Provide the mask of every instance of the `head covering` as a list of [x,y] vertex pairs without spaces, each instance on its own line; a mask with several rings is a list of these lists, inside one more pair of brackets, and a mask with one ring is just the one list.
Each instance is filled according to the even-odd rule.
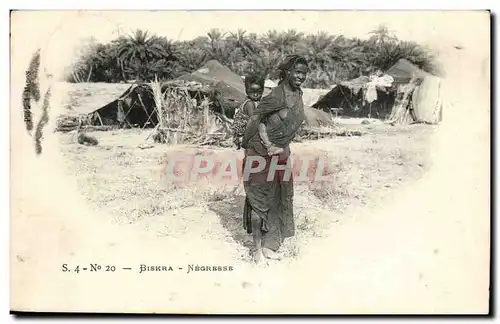
[[247,88],[254,84],[256,84],[264,88],[265,84],[265,78],[262,74],[254,73],[253,74],[249,74],[245,76],[245,78],[244,83]]
[[286,56],[282,63],[278,66],[278,69],[282,71],[288,71],[294,67],[297,63],[301,63],[306,65],[307,66],[308,65],[307,61],[303,56],[294,54],[295,55],[290,55]]
[[282,63],[278,66],[278,70],[280,70],[280,79],[279,84],[283,84],[282,83],[286,77],[287,72],[291,70],[297,63],[305,64],[307,67],[308,65],[307,61],[303,56],[294,54],[295,55],[290,55],[286,56]]

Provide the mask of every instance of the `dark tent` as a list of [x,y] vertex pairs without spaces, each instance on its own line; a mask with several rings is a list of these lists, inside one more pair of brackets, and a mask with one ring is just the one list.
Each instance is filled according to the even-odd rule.
[[[185,85],[191,82],[198,85],[194,86],[188,86],[188,90],[190,97],[198,101],[208,97],[212,103],[212,110],[217,113],[224,113],[227,117],[232,118],[235,110],[246,98],[243,81],[239,76],[215,60],[211,60],[198,70],[180,77],[175,80],[163,83],[161,87],[162,94],[167,87],[175,87],[177,83]],[[158,117],[155,110],[155,104],[152,90],[150,84],[141,84],[137,85],[133,85],[128,89],[118,98],[91,113],[91,120],[93,125],[109,125],[138,126],[142,127],[149,126],[155,126],[158,122]]]
[[[128,89],[118,98],[89,114],[91,118],[91,124],[96,125],[118,125],[128,127],[154,127],[159,123],[154,96],[151,84],[144,83],[142,84],[133,85]],[[209,88],[197,85],[190,85],[183,82],[171,81],[161,84],[161,93],[165,95],[167,88],[182,87],[187,91],[189,98],[197,100],[197,106],[204,98],[208,97],[214,99],[215,93]],[[217,103],[213,103],[212,108],[217,106]]]
[[405,84],[409,83],[413,76],[420,79],[423,79],[431,75],[430,74],[420,69],[415,65],[405,59],[401,59],[396,63],[385,73],[393,77],[394,80],[393,85]]
[[319,98],[317,102],[312,105],[313,108],[328,112],[336,110],[338,115],[349,117],[367,117],[368,115],[379,118],[382,118],[390,114],[391,108],[394,102],[394,96],[389,93],[379,89],[377,89],[377,100],[370,105],[364,102],[363,93],[360,89],[355,89],[344,84],[338,84],[333,87],[331,91]]
[[111,125],[134,126],[138,126],[142,127],[150,125],[153,126],[157,124],[158,120],[155,110],[153,94],[149,85],[147,84],[143,84],[139,85],[132,85],[118,98],[91,113],[91,123],[95,125]]
[[[245,90],[243,81],[241,77],[215,60],[210,60],[201,68],[191,73],[181,76],[176,80],[194,81],[210,87],[216,91],[217,97],[217,101],[224,110],[225,115],[231,119],[234,115],[234,111],[243,103],[246,98]],[[216,107],[216,111],[220,108]]]
[[228,68],[220,63],[216,60],[210,60],[199,69],[191,73],[182,76],[176,79],[192,81],[195,81],[206,84],[213,85],[217,84],[219,81],[223,81],[227,85],[231,87],[231,91],[227,93],[235,96],[239,96],[244,95],[245,91],[244,84],[242,78],[237,74],[233,72]]
[[[211,60],[198,70],[175,79],[161,84],[161,92],[165,94],[166,88],[181,87],[187,90],[190,98],[195,99],[199,105],[200,101],[208,97],[211,103],[210,109],[216,113],[223,114],[229,118],[233,118],[235,109],[241,105],[246,98],[244,83],[241,77],[234,73],[228,68],[222,65],[217,61]],[[132,86],[116,99],[89,114],[93,125],[111,125],[153,127],[159,123],[155,107],[154,95],[150,84],[141,84]],[[330,115],[305,106],[307,125],[321,125],[331,123]]]
[[334,109],[342,109],[341,115],[351,117],[374,117],[398,122],[407,121],[439,123],[442,106],[440,85],[441,79],[422,70],[407,60],[401,59],[384,73],[393,79],[391,85],[376,88],[376,100],[369,104],[364,98],[370,78],[365,76],[337,85],[313,105],[314,108],[327,111]]
[[319,109],[324,111],[329,112],[331,108],[341,108],[347,111],[351,110],[355,110],[359,100],[362,100],[362,93],[358,92],[356,95],[349,87],[339,84],[334,86],[333,89],[323,96],[319,98],[317,102],[312,105],[313,108]]
[[394,104],[396,100],[396,93],[398,86],[408,84],[413,77],[421,81],[429,78],[430,74],[420,69],[415,65],[405,59],[400,59],[389,69],[384,73],[394,78],[390,88],[381,89],[377,88],[377,99],[369,105],[364,100],[363,85],[370,81],[370,77],[362,76],[356,79],[336,85],[325,95],[318,100],[312,107],[326,111],[333,109],[341,110],[343,116],[354,117],[371,117],[384,118],[390,116]]

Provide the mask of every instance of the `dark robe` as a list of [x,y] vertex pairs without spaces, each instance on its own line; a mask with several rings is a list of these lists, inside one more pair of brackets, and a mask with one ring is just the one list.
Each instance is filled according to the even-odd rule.
[[[271,159],[262,143],[258,130],[258,125],[264,122],[270,140],[273,144],[284,149],[284,152],[279,155],[278,164],[286,164],[290,153],[290,144],[305,118],[301,90],[291,91],[282,84],[272,90],[270,94],[262,99],[258,109],[250,119],[243,138],[243,146],[245,150],[245,157],[243,163],[244,169],[248,157],[257,155],[266,158],[266,166],[263,171],[250,174],[248,180],[243,182],[246,196],[243,219],[245,228],[248,234],[252,233],[251,216],[252,211],[262,219],[262,246],[275,251],[279,248],[284,239],[293,236],[295,232],[293,209],[293,177],[291,173],[288,179],[284,178],[285,171],[277,170],[272,181],[267,181]],[[287,110],[284,118],[279,116],[280,110]]]

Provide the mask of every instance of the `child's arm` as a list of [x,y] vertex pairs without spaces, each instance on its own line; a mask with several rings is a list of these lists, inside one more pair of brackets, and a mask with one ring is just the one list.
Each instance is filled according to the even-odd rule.
[[245,106],[244,108],[246,113],[248,116],[252,116],[254,112],[255,105],[252,101],[248,101]]

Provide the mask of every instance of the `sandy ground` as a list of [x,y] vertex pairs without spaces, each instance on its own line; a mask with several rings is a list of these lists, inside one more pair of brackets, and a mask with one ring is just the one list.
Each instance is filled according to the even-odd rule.
[[[453,112],[445,113],[445,123],[438,127],[418,125],[403,127],[369,125],[367,135],[293,144],[293,153],[312,152],[329,155],[336,180],[322,187],[306,184],[297,185],[295,199],[297,235],[285,243],[282,253],[286,260],[260,269],[249,262],[248,247],[250,240],[241,227],[242,186],[199,185],[181,189],[165,182],[160,175],[165,158],[173,151],[194,152],[195,148],[187,146],[169,147],[159,145],[144,149],[139,148],[148,133],[137,131],[103,132],[91,134],[101,141],[98,147],[78,146],[70,134],[47,135],[44,155],[33,158],[31,140],[25,136],[21,125],[17,129],[19,142],[12,149],[12,174],[11,261],[11,308],[18,310],[130,312],[279,313],[482,313],[488,312],[489,258],[489,113],[486,86],[476,65],[464,64],[451,70],[449,89],[453,89]],[[188,264],[234,266],[231,272],[187,272]],[[101,264],[101,271],[62,272],[62,265],[88,267],[90,263]],[[174,271],[138,273],[141,264],[173,266]],[[463,113],[471,104],[479,108],[473,116]],[[116,266],[116,271],[105,271],[108,266]]]

